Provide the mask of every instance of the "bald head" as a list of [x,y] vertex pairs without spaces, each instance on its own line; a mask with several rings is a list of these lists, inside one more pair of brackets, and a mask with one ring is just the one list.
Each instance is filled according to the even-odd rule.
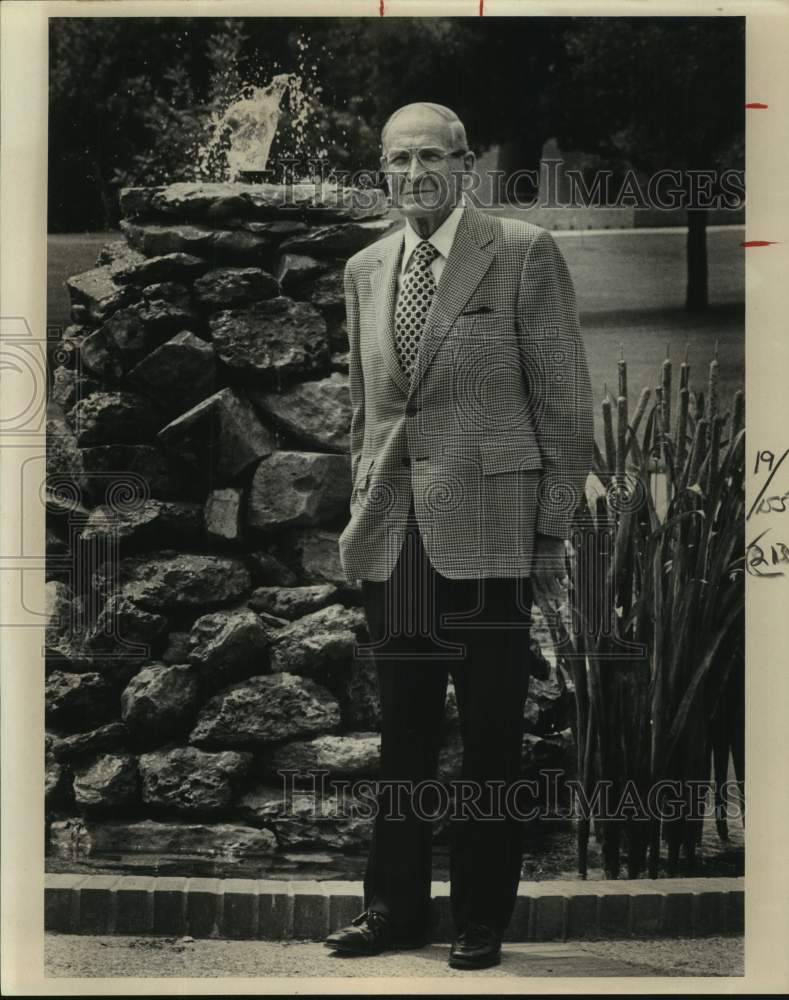
[[469,151],[464,126],[452,110],[442,105],[426,102],[418,102],[401,107],[392,114],[382,129],[383,165],[392,202],[422,238],[426,239],[461,201],[466,177],[472,170],[475,160],[473,152]]
[[416,102],[397,109],[384,124],[381,135],[382,146],[386,149],[392,136],[401,130],[408,133],[434,134],[436,140],[449,149],[466,151],[468,146],[465,127],[453,110],[445,106],[429,102]]

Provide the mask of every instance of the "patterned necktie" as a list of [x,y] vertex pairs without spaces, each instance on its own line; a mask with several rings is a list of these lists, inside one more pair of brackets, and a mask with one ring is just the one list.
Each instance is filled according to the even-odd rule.
[[420,340],[429,308],[436,290],[436,284],[431,268],[431,263],[440,253],[429,241],[421,241],[413,251],[412,264],[403,277],[403,281],[395,312],[395,344],[403,370],[410,378],[416,365]]

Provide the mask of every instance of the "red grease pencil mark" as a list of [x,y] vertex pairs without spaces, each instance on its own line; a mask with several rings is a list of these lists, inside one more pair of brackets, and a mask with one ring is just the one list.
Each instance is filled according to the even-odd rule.
[[483,16],[484,14],[484,0],[480,0],[479,5],[479,16]]
[[768,107],[767,103],[755,102],[747,103],[745,105],[745,109],[767,109]]
[[381,17],[383,17],[385,13],[385,11],[384,0],[379,0],[379,13]]
[[765,246],[776,245],[780,243],[780,241],[752,240],[754,241],[746,241],[741,243],[741,247],[747,248],[752,247],[761,247]]

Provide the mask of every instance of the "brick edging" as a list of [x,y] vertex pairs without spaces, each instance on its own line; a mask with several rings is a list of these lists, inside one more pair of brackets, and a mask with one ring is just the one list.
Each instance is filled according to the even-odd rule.
[[[322,940],[329,932],[350,922],[363,908],[362,882],[342,881],[292,881],[67,874],[45,875],[45,930],[83,934],[186,935],[198,938],[288,940]],[[505,940],[519,942],[645,935],[686,936],[744,931],[744,878],[678,878],[605,881],[551,881],[522,883]],[[448,883],[433,882],[433,942],[450,942],[453,932]]]

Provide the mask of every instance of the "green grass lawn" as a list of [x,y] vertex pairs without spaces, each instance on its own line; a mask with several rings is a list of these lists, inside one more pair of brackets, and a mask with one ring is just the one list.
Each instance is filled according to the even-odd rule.
[[112,232],[75,234],[53,234],[48,236],[47,305],[47,326],[67,326],[71,323],[69,297],[64,283],[66,278],[93,268],[98,254],[105,243],[121,239],[123,235],[118,231]]

